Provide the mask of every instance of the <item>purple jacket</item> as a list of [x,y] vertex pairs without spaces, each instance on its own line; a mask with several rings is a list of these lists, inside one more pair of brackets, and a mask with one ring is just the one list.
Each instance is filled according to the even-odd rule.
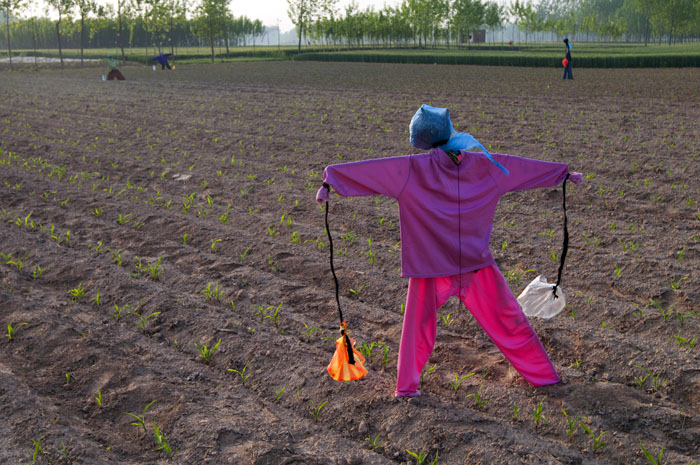
[[446,276],[476,270],[495,263],[489,248],[489,242],[498,199],[507,192],[554,186],[564,181],[568,172],[568,165],[494,153],[493,158],[510,170],[507,176],[480,152],[461,152],[464,156],[460,165],[455,165],[446,153],[438,148],[429,153],[374,159],[327,166],[324,172],[324,182],[330,185],[341,196],[385,195],[396,199],[399,206],[403,277],[431,277]]

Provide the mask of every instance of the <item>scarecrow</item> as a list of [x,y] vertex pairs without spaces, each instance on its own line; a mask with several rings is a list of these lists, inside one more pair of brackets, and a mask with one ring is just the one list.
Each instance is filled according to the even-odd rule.
[[119,61],[114,59],[112,55],[108,55],[108,57],[104,59],[109,69],[109,71],[106,77],[107,80],[115,80],[113,79],[121,80],[125,80],[125,78],[122,74],[118,69],[120,64]]
[[[471,135],[453,129],[448,109],[422,105],[412,118],[410,125],[410,142],[416,148],[431,151],[424,153],[331,165],[325,167],[323,183],[316,196],[318,203],[330,200],[330,187],[341,196],[385,195],[397,200],[399,208],[402,268],[402,277],[409,277],[409,283],[398,359],[396,397],[419,396],[420,373],[432,353],[436,337],[437,310],[452,296],[458,296],[483,329],[519,373],[532,385],[540,386],[558,383],[560,379],[553,364],[499,270],[489,249],[489,241],[496,207],[500,197],[509,192],[559,185],[568,178],[575,183],[582,181],[581,173],[569,173],[567,164],[541,161],[509,155],[491,154]],[[478,147],[482,152],[467,152]]]
[[161,53],[156,57],[152,58],[152,61],[155,61],[161,64],[161,70],[164,70],[167,66],[167,69],[172,69],[172,68],[168,61],[168,57],[172,56],[172,54],[170,53]]

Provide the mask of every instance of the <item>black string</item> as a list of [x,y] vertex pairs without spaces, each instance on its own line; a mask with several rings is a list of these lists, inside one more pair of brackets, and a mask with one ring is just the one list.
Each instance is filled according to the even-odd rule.
[[569,177],[568,172],[563,183],[562,194],[562,199],[564,222],[564,230],[563,247],[560,259],[560,264],[558,272],[558,276],[557,281],[553,288],[553,293],[555,298],[558,298],[556,291],[561,282],[561,279],[566,257],[568,250],[569,240],[569,236],[567,223],[566,200],[566,182]]
[[[337,304],[341,327],[341,331],[345,339],[348,356],[348,362],[354,365],[354,357],[351,344],[349,338],[345,329],[345,325],[339,299],[339,283],[334,269],[333,256],[334,255],[332,239],[330,231],[328,219],[329,203],[330,202],[326,201],[325,208],[325,226],[329,241],[330,257],[330,264],[333,277],[335,284],[335,297]],[[324,183],[324,187],[329,190],[330,190],[328,185]]]

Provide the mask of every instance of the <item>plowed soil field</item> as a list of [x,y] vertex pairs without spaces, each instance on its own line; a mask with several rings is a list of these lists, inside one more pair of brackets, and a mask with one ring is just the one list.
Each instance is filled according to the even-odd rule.
[[[101,68],[0,72],[0,323],[9,330],[0,341],[0,463],[15,464],[343,464],[419,463],[413,455],[426,455],[425,464],[648,464],[641,446],[669,465],[700,462],[700,185],[699,70],[574,70],[575,81],[561,81],[561,70],[417,65],[333,64],[285,62],[179,66],[170,73],[124,65],[125,82],[101,81]],[[421,398],[395,399],[396,361],[408,281],[400,277],[399,217],[395,200],[386,197],[332,198],[330,214],[342,306],[353,337],[367,355],[369,374],[359,382],[337,383],[326,372],[339,330],[322,211],[314,200],[326,164],[415,153],[408,141],[408,121],[421,103],[450,107],[454,124],[497,152],[561,162],[586,175],[583,183],[568,187],[567,200],[571,241],[563,282],[568,305],[556,319],[531,321],[565,382],[533,389],[514,370],[456,298],[439,310],[437,347],[424,371]],[[538,273],[555,278],[562,239],[561,188],[507,194],[499,203],[490,244],[495,257],[516,296]]]

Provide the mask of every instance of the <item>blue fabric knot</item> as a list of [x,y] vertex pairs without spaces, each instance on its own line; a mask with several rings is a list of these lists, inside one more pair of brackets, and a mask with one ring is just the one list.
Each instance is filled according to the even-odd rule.
[[461,150],[468,150],[474,148],[479,148],[489,160],[508,176],[510,172],[501,164],[495,161],[491,155],[481,143],[468,133],[458,132],[454,129],[449,113],[449,109],[434,107],[423,104],[414,115],[409,126],[410,142],[414,147],[422,149],[430,149],[436,147],[446,152],[450,151],[457,152]]

